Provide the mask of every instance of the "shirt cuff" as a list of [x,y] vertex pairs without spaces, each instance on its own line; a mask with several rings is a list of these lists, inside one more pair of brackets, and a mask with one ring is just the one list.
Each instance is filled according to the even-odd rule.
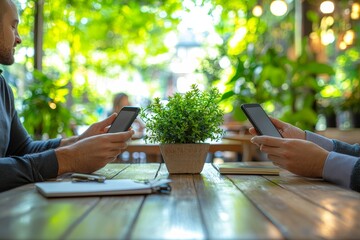
[[330,152],[325,162],[323,170],[323,179],[325,180],[336,184],[347,188],[350,188],[350,184],[351,176],[353,169],[358,159],[359,158],[355,157],[335,152]]
[[306,140],[310,141],[314,143],[328,151],[333,151],[334,147],[333,141],[330,139],[323,136],[309,131],[305,131],[306,135]]
[[35,181],[42,181],[48,179],[57,177],[58,169],[58,164],[56,154],[54,150],[48,150],[43,152],[34,154],[28,155],[31,159],[33,165],[34,171],[35,172],[40,174],[39,179],[35,179]]

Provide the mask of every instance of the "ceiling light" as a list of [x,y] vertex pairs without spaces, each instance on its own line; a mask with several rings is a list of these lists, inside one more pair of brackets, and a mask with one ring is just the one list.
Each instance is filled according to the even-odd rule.
[[324,14],[330,14],[334,12],[335,6],[333,2],[331,1],[323,1],[320,6],[320,11]]
[[288,9],[287,3],[283,0],[275,0],[271,2],[270,6],[270,10],[273,15],[278,16],[282,16],[286,14]]
[[360,18],[360,3],[353,3],[351,9],[351,19],[352,19],[356,20]]
[[263,10],[261,6],[259,5],[257,5],[253,8],[252,13],[255,17],[259,17],[263,14]]

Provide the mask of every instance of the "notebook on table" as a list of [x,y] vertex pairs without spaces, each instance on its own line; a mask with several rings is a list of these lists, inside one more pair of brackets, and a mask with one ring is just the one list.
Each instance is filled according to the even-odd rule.
[[218,170],[221,174],[239,174],[258,175],[279,175],[280,169],[280,168],[276,166],[271,162],[225,162],[227,163],[215,164],[214,165]]
[[103,182],[96,182],[92,181],[86,182],[75,182],[71,181],[57,182],[43,182],[35,184],[36,188],[43,196],[48,197],[65,197],[88,196],[116,195],[118,195],[148,194],[162,192],[168,192],[172,190],[169,185],[170,179],[163,179],[148,181],[147,182],[141,181],[136,181],[129,179],[118,179],[116,180],[106,180]]

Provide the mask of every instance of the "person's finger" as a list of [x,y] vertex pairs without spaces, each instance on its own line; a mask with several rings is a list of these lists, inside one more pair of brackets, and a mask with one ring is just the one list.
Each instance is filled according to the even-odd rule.
[[133,131],[135,130],[130,130],[130,131],[114,133],[107,133],[106,135],[110,138],[111,142],[116,143],[120,143],[125,142],[133,136],[135,132]]
[[281,128],[286,125],[286,123],[276,118],[270,117],[269,115],[269,117],[274,125],[278,128]]
[[280,156],[281,152],[282,152],[280,148],[276,147],[269,146],[261,144],[260,147],[260,151],[267,154],[269,157],[269,155],[276,156],[278,159]]
[[126,142],[122,142],[114,144],[113,142],[113,146],[111,146],[111,149],[108,149],[114,152],[115,153],[121,152],[121,150],[126,149],[128,145]]
[[99,122],[98,123],[99,128],[105,128],[112,124],[115,119],[117,115],[117,113],[114,113],[110,115],[110,116],[103,120]]
[[274,147],[279,147],[283,143],[284,139],[275,137],[267,136],[261,135],[263,136],[256,136],[252,138],[251,137],[251,142],[259,146],[264,145]]
[[252,135],[258,135],[258,134],[255,129],[254,127],[250,127],[249,129],[249,133]]

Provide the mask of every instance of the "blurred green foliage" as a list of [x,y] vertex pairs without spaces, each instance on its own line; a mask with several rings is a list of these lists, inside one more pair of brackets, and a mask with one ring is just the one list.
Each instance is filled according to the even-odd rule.
[[[71,0],[44,1],[43,58],[43,68],[41,73],[35,71],[33,65],[33,54],[34,20],[36,0],[28,0],[19,4],[21,19],[19,31],[23,41],[19,51],[26,52],[25,58],[19,61],[12,73],[18,78],[22,80],[24,94],[19,91],[18,99],[25,105],[21,106],[24,123],[30,134],[37,138],[44,133],[51,137],[56,136],[61,133],[67,135],[71,134],[68,130],[72,123],[88,125],[98,120],[100,108],[110,101],[109,95],[100,95],[93,83],[94,77],[103,76],[117,78],[121,72],[139,72],[143,77],[145,81],[151,81],[159,69],[163,69],[163,63],[151,63],[148,59],[169,51],[164,44],[165,35],[170,31],[175,29],[179,20],[174,14],[183,7],[180,0],[166,0],[162,1],[154,0],[141,1],[135,0],[119,1],[97,0],[91,1],[79,0],[75,1]],[[53,109],[49,108],[49,103],[56,100],[61,95],[61,101],[56,102],[57,107]],[[123,85],[120,79],[117,86]]]
[[[222,98],[223,105],[236,121],[245,121],[246,117],[240,109],[240,104],[256,102],[262,104],[266,111],[273,116],[293,124],[301,128],[313,130],[317,121],[318,114],[316,105],[320,92],[323,87],[316,77],[320,75],[332,76],[335,72],[330,65],[317,62],[306,41],[303,43],[301,52],[299,56],[291,56],[291,50],[294,46],[294,3],[288,5],[290,9],[286,15],[277,18],[266,12],[259,18],[252,15],[251,11],[257,1],[219,1],[223,9],[222,21],[217,26],[224,42],[218,49],[219,55],[215,58],[208,58],[203,61],[202,70],[212,84],[225,83],[226,88]],[[220,67],[220,61],[225,58],[230,62],[230,69]],[[263,1],[264,6],[271,1]],[[211,69],[211,64],[216,67]]]
[[[34,78],[32,83],[26,91],[22,105],[21,117],[24,119],[24,127],[27,129],[28,133],[34,137],[34,139],[41,139],[45,137],[52,138],[58,137],[60,133],[67,135],[73,135],[72,122],[74,120],[70,111],[65,104],[65,97],[68,93],[68,90],[64,84],[59,81],[50,78],[38,71],[34,71]],[[44,132],[48,136],[43,136]]]
[[[295,31],[294,1],[288,1],[289,7],[288,13],[281,17],[275,17],[266,9],[260,18],[253,16],[251,12],[258,0],[239,1],[217,0],[145,0],[68,0],[44,1],[44,23],[43,68],[41,76],[33,70],[33,46],[35,5],[38,0],[27,0],[20,3],[21,21],[19,31],[22,37],[21,52],[26,53],[13,73],[20,79],[24,79],[22,89],[15,90],[24,105],[24,118],[31,134],[38,132],[30,129],[32,124],[36,126],[41,122],[45,122],[45,114],[42,121],[31,117],[25,118],[37,105],[33,102],[36,98],[43,99],[42,109],[48,109],[49,100],[62,96],[58,105],[68,108],[70,115],[64,112],[59,122],[52,121],[58,135],[72,123],[88,125],[98,120],[100,108],[110,101],[109,94],[100,95],[93,83],[94,79],[101,82],[103,77],[119,79],[114,87],[122,87],[124,83],[120,80],[119,75],[138,72],[146,82],[161,85],[167,81],[169,59],[157,60],[161,56],[169,51],[164,42],[167,34],[177,32],[178,23],[182,20],[179,11],[189,11],[189,5],[206,6],[208,13],[214,20],[213,25],[222,40],[214,46],[206,42],[202,43],[204,48],[215,49],[218,53],[209,55],[202,61],[202,67],[198,70],[206,76],[209,86],[221,86],[223,93],[222,107],[238,120],[245,120],[238,105],[245,102],[259,102],[271,114],[303,128],[312,129],[316,121],[316,102],[327,92],[325,88],[327,83],[334,84],[334,89],[346,89],[345,85],[359,92],[358,75],[358,65],[353,65],[353,51],[359,53],[358,47],[341,53],[338,59],[337,70],[342,69],[337,81],[321,82],[315,77],[320,74],[333,75],[330,65],[316,63],[308,49],[304,48],[300,56],[291,56],[290,51],[293,47]],[[357,92],[347,94],[347,105],[342,103],[344,107],[354,108],[354,103],[358,103]],[[315,12],[309,12],[308,16],[315,26],[321,20]],[[42,82],[52,87],[40,93],[33,86],[41,87]],[[267,7],[272,0],[262,0],[262,4]],[[44,125],[41,129],[45,132],[50,128]],[[342,21],[334,23],[341,27]],[[357,25],[356,34],[360,32]],[[223,62],[229,62],[225,67]]]

